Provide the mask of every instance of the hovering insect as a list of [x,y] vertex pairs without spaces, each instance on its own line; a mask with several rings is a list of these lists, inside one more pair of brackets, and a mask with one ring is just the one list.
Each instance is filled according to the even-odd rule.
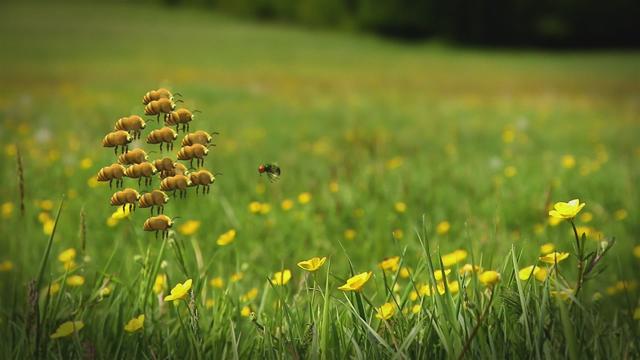
[[160,175],[161,179],[178,175],[183,175],[187,176],[189,172],[185,165],[175,162],[177,163],[173,163],[173,168],[167,171],[163,174],[161,171]]
[[162,98],[160,99],[151,101],[144,107],[145,115],[157,115],[157,122],[159,122],[160,114],[168,114],[174,110],[175,110],[177,102],[181,102],[181,100],[176,100],[176,102],[170,99],[166,98]]
[[117,192],[113,194],[110,200],[110,204],[113,206],[122,206],[123,211],[128,204],[129,206],[129,211],[135,210],[136,204],[139,198],[140,198],[140,194],[134,189],[130,188],[125,189]]
[[153,180],[152,176],[156,174],[157,170],[154,165],[148,162],[146,162],[139,164],[134,164],[128,167],[125,172],[126,176],[130,178],[138,178],[138,187],[143,177],[145,180],[145,186],[151,185]]
[[153,216],[149,218],[144,222],[143,227],[144,231],[155,231],[156,240],[158,236],[158,232],[162,231],[162,235],[163,239],[168,237],[168,233],[170,228],[172,227],[174,223],[172,219],[165,215],[156,215],[158,216]]
[[[212,140],[212,136],[208,133],[199,129],[198,131],[185,135],[182,141],[181,145],[182,147],[197,144],[208,145]],[[218,135],[218,132],[213,132],[212,135]]]
[[174,176],[165,178],[161,181],[160,188],[163,191],[172,191],[175,198],[175,192],[179,190],[179,198],[186,198],[187,192],[187,188],[193,185],[190,178],[184,175],[176,175]]
[[132,134],[134,138],[139,139],[141,134],[141,130],[145,128],[146,124],[144,120],[139,116],[135,115],[130,116],[121,118],[116,121],[114,129],[116,130],[122,130],[127,131]]
[[123,183],[123,178],[125,175],[125,171],[126,171],[125,167],[120,164],[112,164],[112,165],[104,167],[100,169],[97,175],[97,181],[102,182],[110,181],[109,182],[110,189],[111,188],[113,180],[116,180],[116,187],[122,187]]
[[[151,90],[144,95],[143,98],[143,104],[146,105],[150,102],[164,98],[171,100],[173,100],[173,95],[168,89],[164,88],[160,88],[156,90]],[[175,95],[179,96],[183,96],[179,93],[175,93]]]
[[138,148],[127,152],[127,153],[123,154],[118,157],[118,162],[123,165],[139,164],[144,162],[148,160],[148,156],[144,150]]
[[189,131],[189,124],[195,117],[194,113],[199,112],[199,110],[195,110],[192,112],[185,108],[180,108],[165,115],[165,126],[176,126],[177,133],[181,124],[182,124],[182,131]]
[[172,159],[167,157],[159,159],[153,161],[153,164],[155,167],[160,173],[161,178],[167,177],[166,175],[172,171],[174,170],[174,163]]
[[118,147],[121,147],[122,153],[126,153],[128,150],[128,144],[134,139],[127,131],[121,130],[117,130],[119,131],[114,131],[107,134],[103,139],[102,143],[103,147],[114,147],[114,151],[117,156]]
[[154,208],[155,206],[157,209],[158,215],[164,212],[164,205],[169,201],[169,197],[163,191],[157,190],[150,191],[152,192],[145,193],[140,196],[138,204],[140,208],[145,208],[150,207],[151,211],[151,215],[153,216]]
[[150,132],[146,140],[147,144],[160,144],[160,151],[162,151],[162,147],[164,143],[167,143],[167,150],[173,149],[173,142],[177,137],[177,133],[172,129],[168,127],[162,127],[164,128],[154,130]]
[[[190,160],[190,168],[193,168],[193,159],[196,159],[196,166],[198,167],[204,165],[204,158],[209,152],[208,146],[207,146],[200,144],[196,144],[189,146],[185,146],[181,148],[177,155],[177,160]],[[214,144],[210,144],[209,146],[215,146]]]
[[200,186],[203,186],[203,194],[206,194],[210,192],[210,185],[215,182],[215,176],[207,170],[199,170],[189,174],[190,181],[191,179],[192,186],[196,186],[196,194],[198,194],[198,190]]
[[258,170],[259,174],[266,173],[269,180],[272,182],[278,181],[280,177],[281,173],[281,169],[277,164],[273,163],[269,164],[268,163],[266,164],[261,164],[258,168]]

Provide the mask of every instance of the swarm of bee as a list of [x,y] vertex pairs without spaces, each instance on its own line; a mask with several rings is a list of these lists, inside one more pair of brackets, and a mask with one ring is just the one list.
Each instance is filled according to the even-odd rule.
[[[185,108],[177,108],[177,103],[183,100],[174,100],[174,95],[183,96],[178,93],[172,94],[168,89],[161,88],[147,92],[143,97],[144,115],[156,115],[156,123],[160,124],[160,115],[164,117],[164,126],[154,129],[149,129],[145,139],[147,144],[160,144],[160,152],[173,150],[175,142],[179,142],[181,147],[175,154],[175,161],[169,156],[161,156],[151,161],[149,155],[155,151],[146,151],[141,148],[129,149],[133,141],[140,138],[150,122],[137,115],[121,116],[115,123],[113,130],[102,139],[103,147],[113,147],[117,162],[101,168],[97,175],[97,180],[101,182],[109,182],[110,189],[115,182],[115,187],[121,190],[115,192],[110,199],[110,205],[120,207],[124,210],[134,211],[138,208],[150,208],[151,216],[144,221],[143,226],[144,231],[154,231],[157,239],[159,232],[165,239],[174,223],[174,219],[164,215],[164,208],[171,198],[186,198],[190,188],[194,187],[197,195],[200,191],[204,195],[210,193],[210,187],[215,181],[218,174],[202,168],[212,146],[213,136],[219,133],[200,130],[189,133],[191,123],[199,111]],[[129,187],[122,189],[125,178],[137,179],[138,190]],[[181,130],[184,134],[180,142],[178,135]],[[188,162],[188,168],[178,161]],[[154,180],[157,176],[157,181],[154,188]]]

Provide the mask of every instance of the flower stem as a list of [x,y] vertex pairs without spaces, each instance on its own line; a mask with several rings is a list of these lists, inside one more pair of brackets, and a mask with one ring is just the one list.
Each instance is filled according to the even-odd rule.
[[576,299],[583,284],[584,262],[584,253],[583,244],[579,236],[573,219],[570,219],[576,241],[577,248],[578,252],[578,278],[577,282],[574,297],[575,295]]

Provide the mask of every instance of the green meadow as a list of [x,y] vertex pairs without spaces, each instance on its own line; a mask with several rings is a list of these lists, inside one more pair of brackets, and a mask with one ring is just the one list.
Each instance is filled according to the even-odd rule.
[[[201,8],[173,8],[139,2],[12,2],[0,4],[0,141],[0,292],[0,347],[7,358],[95,358],[99,359],[338,358],[640,358],[640,302],[637,273],[640,269],[639,209],[640,149],[640,52],[591,52],[462,48],[440,43],[398,43],[354,32],[339,32],[236,19]],[[117,189],[95,179],[101,168],[117,162],[113,148],[103,148],[102,140],[121,116],[142,115],[148,125],[128,149],[143,148],[151,161],[167,156],[175,160],[184,134],[181,130],[171,152],[144,142],[150,131],[164,126],[152,116],[144,116],[143,95],[161,86],[179,94],[177,106],[198,110],[189,129],[217,132],[203,166],[217,176],[207,196],[190,188],[185,200],[171,194],[163,212],[174,221],[166,240],[142,228],[151,213],[147,207],[124,213],[108,201]],[[566,219],[549,216],[554,204],[575,199],[586,205]],[[258,165],[276,162],[283,172],[277,182],[258,172]],[[124,178],[124,186],[145,193],[161,186],[157,174],[151,186],[138,186],[137,180]],[[306,271],[297,263],[315,257],[326,258],[316,271]]]

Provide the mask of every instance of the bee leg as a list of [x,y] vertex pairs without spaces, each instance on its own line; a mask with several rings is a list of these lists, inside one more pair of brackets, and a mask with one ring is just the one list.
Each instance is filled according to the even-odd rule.
[[190,162],[190,168],[193,169],[193,159],[191,159]]
[[162,154],[163,146],[163,142],[160,142],[160,151]]
[[138,187],[140,187],[141,179],[143,178],[139,177],[138,180]]
[[113,179],[112,179],[110,180],[109,181],[109,187],[111,190],[112,186],[112,183]]
[[157,116],[157,123],[159,123],[160,113],[158,113]]
[[155,234],[155,238],[157,241],[158,237],[158,232],[156,229]]
[[114,153],[117,157],[118,153],[117,155],[118,146],[115,146],[114,149]]

